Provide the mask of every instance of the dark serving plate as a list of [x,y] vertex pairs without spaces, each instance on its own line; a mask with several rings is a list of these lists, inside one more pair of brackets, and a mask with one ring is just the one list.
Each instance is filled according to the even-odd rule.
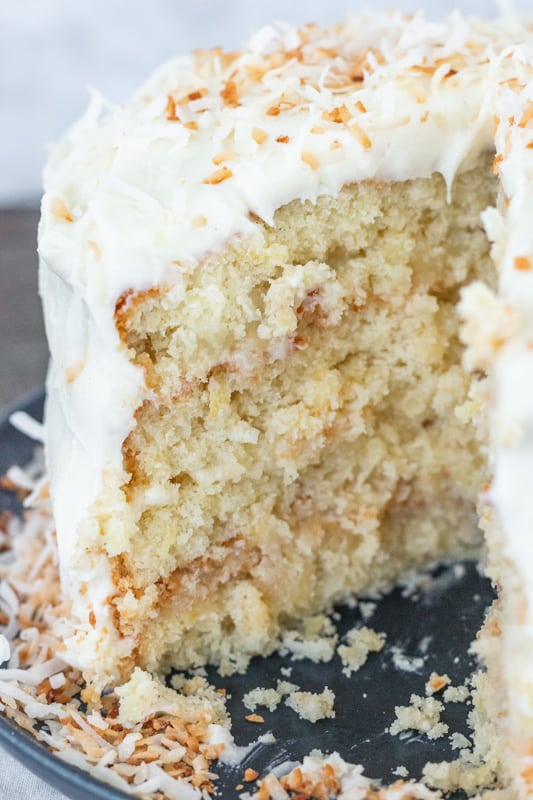
[[[475,660],[467,651],[482,623],[486,609],[493,597],[493,590],[474,562],[465,561],[458,564],[442,564],[432,570],[432,577],[423,588],[408,593],[399,588],[380,600],[368,622],[364,623],[359,608],[339,607],[336,625],[340,635],[355,625],[364,624],[387,634],[387,644],[380,653],[371,654],[365,665],[349,678],[344,676],[337,655],[328,663],[315,664],[307,660],[295,661],[278,655],[254,659],[246,674],[222,678],[209,669],[208,679],[217,686],[226,688],[236,742],[240,745],[255,741],[261,734],[272,732],[276,743],[255,745],[238,766],[219,765],[218,798],[235,798],[245,768],[251,766],[262,775],[282,762],[299,760],[315,748],[327,753],[338,751],[348,762],[364,764],[366,775],[387,782],[395,781],[394,768],[404,764],[412,778],[420,777],[423,765],[428,761],[452,760],[455,755],[446,736],[432,742],[420,734],[392,736],[385,731],[395,718],[394,706],[408,704],[411,693],[424,694],[424,685],[432,671],[449,674],[453,685],[462,684],[476,666]],[[119,800],[128,796],[62,760],[12,722],[0,716],[0,744],[32,771],[74,800]],[[257,687],[275,687],[281,667],[292,667],[291,681],[306,691],[321,691],[325,685],[335,692],[336,717],[312,724],[302,720],[282,703],[272,714],[263,708],[256,709],[264,718],[264,725],[246,721],[247,710],[242,703],[243,694]],[[7,416],[14,410],[21,408],[40,420],[44,397],[41,391],[21,400],[0,419],[0,474],[12,463],[24,464],[31,458],[34,444],[10,426]],[[449,724],[449,732],[469,733],[467,723],[468,705],[448,703],[441,720]],[[394,651],[413,659],[424,659],[412,671],[395,666]],[[12,494],[0,489],[0,510],[17,508]]]

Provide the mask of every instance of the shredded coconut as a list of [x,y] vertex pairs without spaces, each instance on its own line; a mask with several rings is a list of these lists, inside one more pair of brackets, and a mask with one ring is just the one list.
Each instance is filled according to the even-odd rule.
[[9,418],[10,424],[19,431],[35,441],[42,443],[44,442],[44,426],[34,418],[24,411],[15,411]]
[[378,797],[382,800],[438,800],[440,794],[432,791],[422,784],[403,780],[399,780],[386,788],[381,788],[363,774],[363,766],[347,763],[337,752],[327,756],[319,751],[312,751],[301,763],[291,766],[286,770],[269,773],[259,784],[258,790],[253,794],[246,793],[241,796],[242,800],[288,800],[295,797],[309,799],[344,798],[344,800],[373,800]]

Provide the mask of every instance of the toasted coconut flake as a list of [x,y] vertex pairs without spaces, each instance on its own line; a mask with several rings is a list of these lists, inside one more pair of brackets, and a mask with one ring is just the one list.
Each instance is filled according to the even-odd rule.
[[263,786],[265,786],[268,793],[267,796],[273,800],[289,800],[289,795],[276,776],[272,773],[268,774],[263,781]]
[[172,96],[168,94],[167,100],[167,104],[165,108],[165,113],[167,121],[177,122],[181,121],[177,115],[176,110],[176,102]]
[[451,680],[447,674],[441,675],[437,673],[433,672],[430,676],[426,684],[426,695],[432,695],[439,692],[449,684],[451,683]]
[[261,144],[265,142],[268,138],[268,134],[263,130],[259,128],[254,128],[252,132],[252,136],[257,144]]
[[222,151],[213,157],[212,160],[213,163],[218,166],[226,161],[231,160],[236,156],[235,152],[228,149]]
[[304,151],[301,155],[301,160],[314,170],[318,169],[319,163],[317,157],[313,153],[308,151]]
[[233,175],[232,171],[228,167],[224,166],[214,172],[209,176],[203,180],[203,184],[208,184],[215,185],[220,183],[232,177]]
[[353,134],[360,142],[364,149],[369,149],[372,147],[372,143],[369,137],[364,131],[357,123],[353,123],[350,127],[350,130]]
[[201,99],[208,94],[208,90],[204,87],[190,92],[181,99],[178,104],[184,104],[196,101]]
[[87,722],[94,727],[100,730],[106,730],[110,727],[108,723],[98,712],[94,711],[87,716]]
[[422,64],[420,65],[414,65],[409,68],[410,71],[413,72],[425,75],[433,75],[438,67],[432,66]]
[[65,370],[65,380],[67,384],[73,383],[79,376],[82,372],[85,366],[85,359],[78,359],[77,361]]
[[63,200],[59,198],[54,198],[51,203],[51,210],[53,215],[62,220],[71,223],[75,220],[68,210]]
[[531,262],[529,257],[525,256],[519,256],[514,258],[514,265],[516,270],[523,271],[529,271],[531,268]]
[[220,95],[226,105],[233,107],[240,105],[239,95],[237,85],[234,80],[230,79],[226,83],[222,89]]
[[339,124],[344,124],[350,121],[352,117],[351,113],[345,104],[344,104],[329,111],[324,111],[322,115],[323,119]]
[[491,171],[494,174],[498,175],[500,171],[500,165],[503,160],[503,156],[501,154],[497,154],[494,159],[492,164]]
[[244,718],[249,722],[256,723],[264,723],[264,718],[260,715],[253,713],[248,715]]
[[520,128],[525,128],[529,122],[533,120],[533,101],[530,101],[527,105],[520,122],[519,125]]

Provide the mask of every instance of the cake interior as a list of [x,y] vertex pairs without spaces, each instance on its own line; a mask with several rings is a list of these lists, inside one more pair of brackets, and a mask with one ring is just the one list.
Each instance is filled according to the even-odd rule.
[[479,214],[495,202],[496,180],[486,161],[456,178],[450,199],[442,176],[391,183],[371,182],[347,186],[335,197],[321,196],[316,203],[295,201],[277,210],[273,227],[256,220],[256,234],[235,240],[192,272],[182,265],[186,293],[177,300],[175,291],[162,289],[122,297],[116,307],[117,328],[134,361],[143,366],[151,393],[136,415],[136,425],[123,446],[126,483],[105,487],[100,507],[116,509],[111,518],[98,510],[102,547],[111,558],[118,591],[114,601],[118,628],[138,641],[131,662],[154,671],[214,662],[223,673],[245,669],[251,656],[271,652],[287,627],[354,594],[386,589],[402,573],[438,557],[465,554],[480,544],[476,508],[480,487],[487,479],[484,425],[470,423],[480,415],[482,375],[474,379],[463,369],[457,305],[461,288],[478,278],[490,283],[496,277]]

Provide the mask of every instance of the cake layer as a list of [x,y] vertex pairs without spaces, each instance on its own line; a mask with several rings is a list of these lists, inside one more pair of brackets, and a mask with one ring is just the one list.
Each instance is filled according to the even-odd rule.
[[[131,296],[117,305],[117,325],[134,363],[141,365],[154,392],[136,412],[136,426],[123,445],[126,480],[120,487],[109,481],[94,512],[99,533],[91,554],[110,564],[115,588],[109,601],[120,636],[134,644],[130,657],[120,668],[218,663],[226,670],[245,667],[251,655],[272,651],[286,627],[357,592],[386,589],[401,572],[439,556],[462,553],[476,542],[476,504],[480,485],[487,479],[485,446],[478,430],[470,424],[471,380],[462,367],[456,306],[461,286],[482,275],[488,279],[493,268],[479,214],[494,200],[494,180],[486,162],[458,178],[450,204],[442,177],[391,184],[368,183],[345,188],[337,198],[322,197],[316,204],[292,203],[277,212],[273,226],[209,259],[201,286],[192,276],[183,301],[175,306],[154,292]],[[198,295],[217,287],[217,312],[207,313]],[[80,564],[86,558],[89,541],[85,539]]]

